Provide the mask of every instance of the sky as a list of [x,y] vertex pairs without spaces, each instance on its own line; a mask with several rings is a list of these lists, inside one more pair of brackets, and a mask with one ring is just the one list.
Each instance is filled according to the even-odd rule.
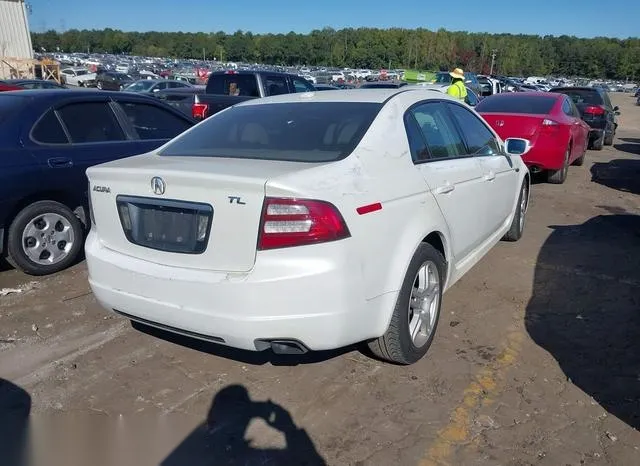
[[619,0],[612,2],[597,0],[500,0],[492,1],[470,0],[415,0],[411,1],[349,0],[325,0],[306,2],[295,0],[183,0],[26,0],[31,7],[30,26],[32,31],[111,28],[126,31],[234,32],[240,30],[256,33],[286,33],[291,31],[304,33],[325,27],[339,29],[347,27],[412,28],[422,27],[433,30],[441,28],[458,31],[551,35],[574,35],[580,37],[602,36],[623,38],[640,36],[640,0]]

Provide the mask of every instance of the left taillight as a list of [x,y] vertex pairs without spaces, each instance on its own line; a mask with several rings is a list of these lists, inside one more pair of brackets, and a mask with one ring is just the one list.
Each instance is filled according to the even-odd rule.
[[324,201],[284,198],[269,198],[265,199],[262,214],[258,242],[258,250],[265,250],[321,243],[343,239],[350,236],[350,232],[339,210],[332,204]]

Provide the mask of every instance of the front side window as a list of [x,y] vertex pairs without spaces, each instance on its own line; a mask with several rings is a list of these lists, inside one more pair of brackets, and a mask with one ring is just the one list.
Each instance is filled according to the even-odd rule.
[[192,126],[189,122],[166,110],[149,104],[126,102],[118,102],[140,139],[147,140],[170,139],[178,135]]
[[126,139],[125,135],[116,118],[111,108],[107,102],[89,102],[87,103],[76,103],[67,105],[59,109],[58,112],[69,133],[72,143],[92,143],[114,141],[121,141]]
[[382,107],[381,103],[339,102],[299,102],[273,105],[242,105],[229,108],[207,119],[192,130],[170,142],[161,152],[161,156],[191,156],[277,160],[318,163],[338,160],[349,155],[358,144]]
[[297,78],[293,78],[293,83],[295,90],[296,93],[307,92],[312,92],[316,89],[304,79]]
[[454,158],[466,155],[467,153],[464,143],[454,124],[444,104],[437,102],[431,102],[414,107],[411,111],[420,128],[428,147],[432,159],[437,159]]
[[464,138],[467,144],[467,154],[471,155],[483,156],[500,155],[499,145],[494,135],[481,120],[470,111],[460,105],[452,104],[447,104],[450,109],[462,132]]

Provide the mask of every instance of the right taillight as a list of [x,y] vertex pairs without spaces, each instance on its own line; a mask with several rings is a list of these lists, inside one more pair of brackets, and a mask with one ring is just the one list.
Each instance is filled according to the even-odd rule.
[[592,115],[604,115],[606,110],[602,107],[593,105],[594,106],[587,106],[583,111],[584,113]]
[[265,198],[260,225],[258,244],[258,250],[264,250],[321,243],[343,239],[350,236],[349,230],[341,214],[333,204],[323,201],[286,198]]
[[208,104],[202,103],[194,103],[192,106],[192,117],[195,119],[201,120],[205,119],[208,109]]

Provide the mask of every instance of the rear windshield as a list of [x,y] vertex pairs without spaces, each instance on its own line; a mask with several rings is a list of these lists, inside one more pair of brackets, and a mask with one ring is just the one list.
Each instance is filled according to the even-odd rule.
[[382,107],[380,103],[322,102],[306,102],[239,106],[231,108],[209,118],[184,135],[180,136],[166,146],[159,154],[165,156],[195,156],[276,160],[317,163],[334,161],[345,157],[353,151]]
[[572,99],[575,104],[582,104],[603,105],[604,103],[603,99],[599,92],[595,90],[589,90],[586,89],[582,90],[569,90],[553,91],[564,94],[568,96]]
[[[238,74],[232,73],[230,74],[215,74],[211,75],[208,81],[206,89],[206,94],[227,95],[235,95],[251,97],[260,97],[260,93],[258,87],[256,75],[252,74]],[[238,93],[234,94],[234,89]]]
[[0,122],[4,121],[10,117],[14,117],[19,109],[27,102],[27,99],[24,97],[13,95],[9,95],[3,92],[0,95]]
[[481,101],[475,108],[476,112],[499,113],[538,114],[542,115],[550,112],[559,97],[553,96],[550,97],[543,94],[533,96],[529,95],[508,94],[504,96],[489,97]]

